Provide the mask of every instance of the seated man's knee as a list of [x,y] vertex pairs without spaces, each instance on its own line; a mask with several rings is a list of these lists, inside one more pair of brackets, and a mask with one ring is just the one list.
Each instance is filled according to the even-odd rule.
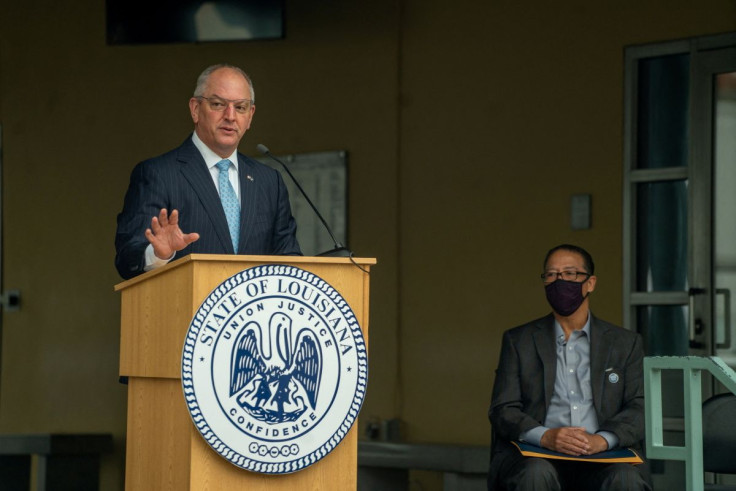
[[548,460],[540,458],[526,458],[521,463],[517,471],[518,483],[519,485],[517,489],[542,490],[560,490],[561,488],[557,471],[555,467]]
[[651,489],[635,466],[629,464],[621,463],[610,465],[601,475],[600,489],[604,491],[608,490],[612,491],[617,490],[647,490]]

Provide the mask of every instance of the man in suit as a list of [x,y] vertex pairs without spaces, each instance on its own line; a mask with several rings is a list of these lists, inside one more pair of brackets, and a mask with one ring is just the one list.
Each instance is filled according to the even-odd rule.
[[191,253],[301,255],[296,236],[296,225],[291,213],[287,190],[278,172],[237,152],[238,144],[250,126],[255,110],[253,85],[247,74],[237,67],[223,64],[209,67],[200,75],[189,105],[195,131],[176,149],[138,164],[132,173],[122,212],[118,216],[115,264],[121,276],[127,279]]
[[597,463],[525,457],[509,442],[518,440],[572,456],[589,455],[615,448],[632,447],[640,453],[644,432],[643,349],[640,335],[598,319],[590,313],[589,296],[595,289],[594,263],[587,251],[574,245],[564,244],[550,250],[545,258],[543,280],[547,299],[554,311],[550,315],[504,332],[489,414],[493,436],[488,489],[519,490],[651,490],[646,464],[637,466],[624,463]]

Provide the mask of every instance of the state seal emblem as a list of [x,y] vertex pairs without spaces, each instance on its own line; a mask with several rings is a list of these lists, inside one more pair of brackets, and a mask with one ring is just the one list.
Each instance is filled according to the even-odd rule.
[[359,325],[350,307],[335,289],[316,275],[293,266],[265,265],[247,269],[227,279],[211,292],[194,315],[186,335],[182,358],[182,386],[190,415],[201,435],[214,450],[234,465],[250,471],[270,474],[295,472],[316,462],[335,448],[345,436],[356,419],[364,398],[367,381],[367,359],[365,342]]

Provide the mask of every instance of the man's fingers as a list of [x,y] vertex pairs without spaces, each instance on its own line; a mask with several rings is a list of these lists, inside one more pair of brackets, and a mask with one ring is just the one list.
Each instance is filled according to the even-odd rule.
[[577,449],[584,450],[588,449],[590,446],[588,442],[584,440],[574,439],[566,442],[568,445]]
[[575,444],[567,441],[556,441],[554,450],[563,453],[571,455],[580,455],[582,452]]
[[148,230],[147,228],[144,234],[147,240],[154,246],[159,245],[163,242],[160,235],[157,235],[157,231],[149,228]]
[[168,220],[170,225],[177,225],[178,223],[178,210],[174,209],[169,216]]
[[168,210],[164,208],[160,210],[158,217],[153,217],[152,220],[157,220],[161,228],[165,228],[170,225],[174,226],[178,226],[178,210],[174,209],[169,215]]
[[157,217],[152,217],[151,222],[151,227],[147,230],[149,231],[153,234],[155,235],[159,233],[162,227],[161,226],[159,221]]
[[168,214],[166,209],[164,208],[165,209],[161,209],[158,217],[158,221],[160,222],[161,227],[166,227],[169,223],[169,219]]
[[590,443],[585,432],[585,428],[575,427],[568,427],[564,428],[560,428],[556,435],[555,441],[555,445],[561,452],[573,455],[580,455],[586,453],[590,448]]
[[170,215],[165,208],[160,210],[158,217],[154,216],[151,221],[151,227],[145,231],[145,236],[150,243],[154,246],[154,253],[159,257],[171,257],[165,253],[167,252],[183,250],[187,245],[198,240],[201,236],[197,233],[184,234],[179,228],[178,223],[178,210],[173,210]]
[[585,433],[578,432],[574,432],[570,434],[570,438],[577,442],[579,442],[582,444],[586,445],[589,443],[589,439]]
[[185,244],[189,244],[193,242],[194,242],[200,238],[198,233],[191,233],[189,234],[184,234],[183,237]]
[[566,441],[561,443],[560,447],[564,453],[567,453],[575,455],[579,455],[585,453],[587,450],[587,445],[574,440],[572,441]]

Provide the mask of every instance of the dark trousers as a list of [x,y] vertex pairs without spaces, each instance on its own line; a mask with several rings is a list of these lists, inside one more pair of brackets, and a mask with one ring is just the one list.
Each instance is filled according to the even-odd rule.
[[563,491],[593,490],[610,491],[651,491],[651,486],[634,465],[623,463],[600,463],[571,461],[526,457],[519,454],[508,459],[499,471],[498,481],[506,491]]

